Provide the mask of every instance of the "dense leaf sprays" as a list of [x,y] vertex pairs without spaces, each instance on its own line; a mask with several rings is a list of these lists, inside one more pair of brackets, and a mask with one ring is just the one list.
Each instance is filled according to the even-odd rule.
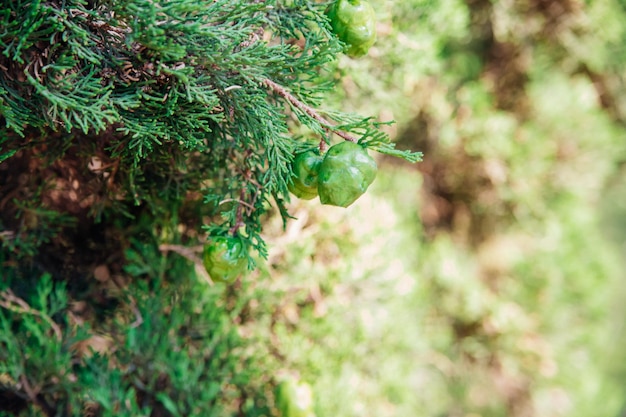
[[218,236],[213,238],[209,243],[205,245],[203,253],[203,263],[212,280],[218,282],[230,283],[246,271],[248,263],[246,250],[240,239],[230,236]]
[[290,191],[300,198],[313,199],[318,193],[322,204],[347,207],[359,198],[367,189],[376,177],[377,169],[376,162],[361,145],[348,141],[331,146],[323,158],[311,151],[299,154],[295,157],[293,166],[294,184],[301,183],[309,178],[308,187],[305,194],[301,187],[291,187]]
[[365,55],[376,40],[376,16],[374,11],[370,4],[365,0],[338,0],[329,6],[326,12],[330,20],[331,26],[338,38],[346,44],[345,53],[350,56],[357,57]]

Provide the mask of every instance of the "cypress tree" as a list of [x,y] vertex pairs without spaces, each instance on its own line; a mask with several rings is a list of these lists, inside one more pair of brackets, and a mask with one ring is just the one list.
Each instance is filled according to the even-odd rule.
[[355,141],[368,149],[414,161],[421,155],[396,149],[374,119],[322,108],[325,94],[336,86],[330,70],[344,46],[336,37],[324,12],[328,4],[306,0],[262,1],[234,0],[3,0],[0,22],[0,412],[22,415],[265,415],[275,412],[266,387],[272,379],[247,351],[232,319],[240,313],[242,302],[194,277],[202,246],[216,237],[236,237],[250,268],[268,252],[261,236],[264,214],[275,209],[288,221],[289,186],[294,155],[312,149],[324,149],[341,140]]

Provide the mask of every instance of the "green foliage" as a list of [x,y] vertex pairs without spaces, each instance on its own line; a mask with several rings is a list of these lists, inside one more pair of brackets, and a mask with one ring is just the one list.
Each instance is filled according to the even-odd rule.
[[[322,80],[321,73],[330,68],[342,46],[329,31],[323,5],[312,2],[178,1],[154,3],[142,1],[118,1],[92,4],[72,0],[59,5],[40,2],[14,2],[4,10],[2,26],[7,28],[0,38],[4,71],[0,79],[0,102],[4,124],[2,156],[7,160],[18,151],[35,152],[52,145],[50,138],[79,154],[85,168],[92,156],[100,159],[104,168],[87,174],[82,182],[96,181],[99,173],[110,177],[96,192],[104,195],[95,217],[100,217],[108,205],[149,205],[153,214],[190,194],[201,194],[205,205],[202,216],[212,216],[205,224],[209,233],[219,234],[240,229],[250,245],[264,254],[260,220],[270,201],[281,206],[288,197],[289,164],[299,141],[289,134],[288,117],[295,113],[301,123],[317,133],[319,142],[328,141],[335,131],[345,135],[365,129],[364,138],[378,131],[371,119],[336,113],[331,118],[338,123],[350,119],[351,125],[334,126],[309,106],[316,105],[332,85]],[[63,152],[48,163],[62,163],[70,156]],[[115,216],[122,208],[114,207],[107,215]],[[377,138],[387,144],[390,138],[383,134]],[[415,153],[399,154],[415,161]],[[285,109],[285,98],[293,109]],[[237,202],[226,206],[220,204],[226,201]]]
[[[81,416],[88,412],[104,415],[140,415],[151,411],[190,416],[229,415],[239,403],[241,415],[254,416],[267,411],[269,404],[262,387],[267,378],[258,367],[250,366],[250,354],[232,321],[239,313],[240,306],[234,305],[228,308],[223,305],[223,290],[209,288],[201,282],[194,283],[184,280],[175,284],[157,280],[149,285],[142,282],[128,286],[121,295],[124,306],[103,322],[95,322],[98,329],[82,324],[85,314],[68,305],[68,292],[62,285],[53,283],[49,275],[37,280],[32,299],[21,299],[10,290],[3,288],[0,301],[3,308],[0,312],[0,374],[2,378],[1,393],[24,391],[31,403],[28,407],[31,416],[37,407],[45,414],[55,415],[60,411],[66,415]],[[189,269],[163,264],[159,268],[189,273]],[[9,280],[8,284],[27,292],[28,287]],[[137,256],[151,256],[149,251]]]

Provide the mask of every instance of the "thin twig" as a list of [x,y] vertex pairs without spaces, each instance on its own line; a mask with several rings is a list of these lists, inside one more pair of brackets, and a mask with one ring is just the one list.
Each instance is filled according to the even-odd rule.
[[31,386],[25,374],[21,374],[19,379],[22,386],[28,397],[34,404],[38,404],[37,395]]
[[37,392],[32,388],[25,374],[22,374],[19,379],[22,386],[28,397],[35,405],[40,407],[46,416],[51,416],[55,415],[55,411],[48,403],[42,395],[39,395],[39,389],[37,389]]
[[0,233],[0,239],[11,239],[14,237],[15,233],[11,231],[3,231],[1,232]]
[[62,333],[60,328],[50,317],[43,313],[30,307],[24,300],[14,295],[15,294],[9,289],[0,293],[0,307],[19,313],[32,314],[40,317],[50,325],[59,341],[62,341]]
[[319,122],[323,128],[330,132],[334,133],[346,140],[357,143],[358,139],[347,133],[338,129],[330,122],[319,114],[316,110],[302,102],[280,85],[268,79],[262,81],[277,94],[284,98],[294,106],[304,112],[311,117]]
[[194,263],[196,268],[196,272],[200,275],[206,280],[209,285],[214,285],[213,281],[204,268],[202,260],[199,256],[195,255],[203,250],[203,246],[189,247],[178,245],[163,244],[158,247],[162,252],[171,251],[177,253],[182,256]]
[[[236,221],[229,231],[231,233],[230,234],[234,235],[241,226],[244,225],[243,218],[243,209],[244,205],[240,204],[237,208],[236,217]],[[244,201],[245,197],[245,188],[242,188],[239,200]]]
[[141,325],[144,321],[140,311],[139,310],[137,306],[136,300],[131,296],[129,294],[129,297],[131,305],[131,309],[133,312],[135,316],[135,321],[129,325],[131,328],[135,328]]
[[224,92],[226,92],[236,89],[240,89],[244,87],[237,85],[231,85],[233,86],[226,87],[224,90]]
[[254,208],[252,205],[240,199],[230,198],[222,200],[218,205],[221,205],[230,202],[236,202],[240,204],[244,205],[249,208],[253,210]]
[[193,262],[197,264],[202,264],[202,260],[195,254],[202,251],[202,246],[190,247],[179,245],[166,244],[162,244],[158,247],[160,251],[165,252],[170,251],[175,252]]

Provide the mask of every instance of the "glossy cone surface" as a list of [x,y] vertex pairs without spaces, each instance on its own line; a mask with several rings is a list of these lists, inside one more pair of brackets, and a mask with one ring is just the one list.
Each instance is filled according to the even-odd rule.
[[377,166],[374,160],[363,147],[353,142],[345,141],[330,148],[321,164],[318,179],[318,190],[321,203],[323,204],[347,207],[360,197],[374,180],[377,172]]
[[296,155],[292,164],[292,179],[288,186],[289,191],[299,198],[309,200],[315,198],[318,194],[318,171],[323,158],[312,150]]
[[338,0],[329,7],[326,13],[330,19],[333,30],[340,40],[347,44],[349,48],[344,52],[350,56],[357,57],[365,55],[376,40],[376,13],[367,1],[357,0]]
[[315,417],[313,410],[313,392],[309,384],[305,382],[289,379],[283,381],[278,385],[276,394],[277,406],[280,412],[281,417]]
[[240,275],[244,273],[247,267],[247,257],[243,246],[239,239],[231,237],[226,237],[220,236],[212,239],[211,242],[204,247],[203,258],[203,263],[212,280],[219,282],[232,282]]

